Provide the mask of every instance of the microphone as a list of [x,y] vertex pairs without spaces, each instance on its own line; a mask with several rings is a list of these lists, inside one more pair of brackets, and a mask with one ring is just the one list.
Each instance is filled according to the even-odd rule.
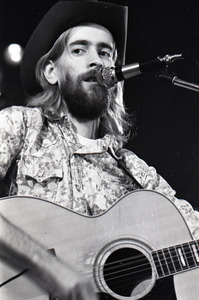
[[180,54],[168,55],[168,54],[163,57],[158,57],[154,59],[149,61],[139,62],[118,67],[107,67],[101,68],[96,71],[96,78],[99,84],[108,88],[112,87],[120,81],[122,81],[131,77],[133,77],[143,73],[149,73],[162,70],[162,69],[166,68],[168,64],[172,63],[177,60],[183,59],[182,54]]

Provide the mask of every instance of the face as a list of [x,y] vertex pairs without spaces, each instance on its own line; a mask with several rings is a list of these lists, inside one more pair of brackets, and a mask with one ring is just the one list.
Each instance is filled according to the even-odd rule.
[[109,67],[114,65],[114,42],[111,34],[107,29],[99,25],[84,25],[74,28],[70,36],[69,37],[67,46],[62,55],[55,64],[55,71],[57,78],[57,85],[58,83],[62,95],[67,104],[69,112],[73,115],[73,117],[84,119],[95,119],[103,115],[106,111],[112,98],[114,93],[114,89],[108,89],[105,87],[99,85],[95,78],[95,73],[98,68],[103,67]]

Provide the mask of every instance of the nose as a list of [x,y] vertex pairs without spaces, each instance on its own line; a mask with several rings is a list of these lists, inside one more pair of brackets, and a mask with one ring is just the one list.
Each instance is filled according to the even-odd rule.
[[89,66],[92,68],[95,67],[101,67],[104,65],[100,62],[95,61],[91,62]]
[[90,54],[89,67],[92,68],[98,67],[102,67],[103,65],[103,61],[102,59],[97,52],[98,51],[94,51],[91,53]]

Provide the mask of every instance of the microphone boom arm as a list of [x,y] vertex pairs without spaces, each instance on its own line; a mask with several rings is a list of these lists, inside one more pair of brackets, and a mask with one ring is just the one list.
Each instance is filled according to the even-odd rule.
[[181,79],[176,76],[174,76],[166,74],[159,74],[159,78],[170,82],[171,84],[184,88],[194,91],[199,92],[199,85],[195,84],[196,83],[191,83],[182,79]]

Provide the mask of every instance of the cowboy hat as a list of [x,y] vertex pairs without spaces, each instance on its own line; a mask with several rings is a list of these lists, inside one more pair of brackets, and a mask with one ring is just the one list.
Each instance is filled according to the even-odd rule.
[[21,65],[21,78],[23,87],[27,94],[33,95],[41,91],[41,88],[35,77],[35,71],[36,65],[39,59],[50,50],[54,43],[60,35],[68,29],[84,22],[89,22],[99,24],[107,28],[111,33],[115,41],[119,56],[124,64],[126,46],[127,30],[127,7],[93,0],[89,1],[72,1],[59,1],[49,10],[40,22],[33,33],[28,42],[25,49]]

